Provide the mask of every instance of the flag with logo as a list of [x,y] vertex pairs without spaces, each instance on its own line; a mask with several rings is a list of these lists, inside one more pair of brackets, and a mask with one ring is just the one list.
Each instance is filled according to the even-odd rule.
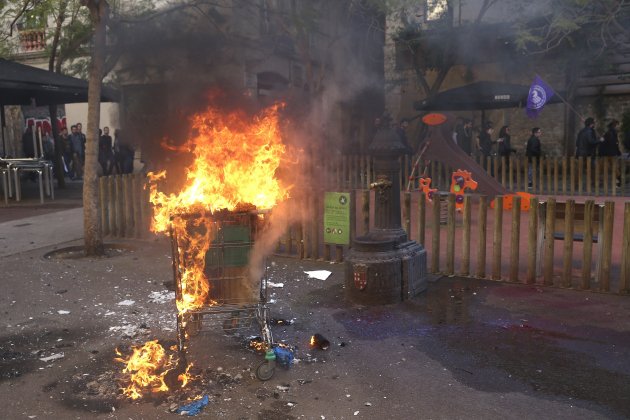
[[553,89],[548,85],[537,75],[536,76],[530,87],[527,100],[526,113],[531,118],[536,118],[542,110],[545,104],[553,97],[554,93]]

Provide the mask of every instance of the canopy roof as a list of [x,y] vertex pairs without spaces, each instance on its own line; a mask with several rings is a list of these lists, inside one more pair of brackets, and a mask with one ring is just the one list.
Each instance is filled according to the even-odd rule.
[[[523,107],[527,104],[527,99],[529,91],[529,86],[489,81],[481,81],[440,92],[432,98],[414,102],[414,108],[419,111],[450,111],[483,110]],[[547,103],[557,103],[562,101],[555,94]]]
[[[11,61],[0,59],[0,105],[35,105],[40,106],[54,104],[80,103],[87,102],[88,94],[88,81],[56,73]],[[110,88],[102,87],[101,102],[118,102],[118,92]]]

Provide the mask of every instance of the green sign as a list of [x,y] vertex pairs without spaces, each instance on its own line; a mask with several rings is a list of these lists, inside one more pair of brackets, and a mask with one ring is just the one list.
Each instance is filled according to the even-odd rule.
[[350,244],[350,194],[346,193],[326,192],[324,203],[324,242],[333,244],[346,245]]

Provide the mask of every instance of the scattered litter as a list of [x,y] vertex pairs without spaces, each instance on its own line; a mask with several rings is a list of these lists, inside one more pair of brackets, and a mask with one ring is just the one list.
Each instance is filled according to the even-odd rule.
[[303,271],[310,277],[308,278],[313,278],[321,280],[326,280],[331,274],[331,272],[326,270],[318,270],[314,271]]
[[270,288],[282,288],[284,287],[284,283],[275,283],[267,281],[267,287]]
[[360,413],[359,412],[358,410],[356,411],[355,411],[353,415],[356,416]]
[[118,305],[123,306],[130,306],[136,303],[132,300],[124,300],[120,302],[119,301]]
[[368,406],[372,406],[372,403],[368,402],[367,402],[363,405],[370,407]]
[[209,401],[209,397],[205,394],[204,397],[200,399],[179,407],[175,412],[181,415],[194,416],[200,413],[203,408],[208,405]]
[[157,291],[151,292],[149,296],[149,300],[150,302],[159,303],[165,303],[171,301],[175,299],[175,292],[166,290],[162,291]]
[[121,337],[124,338],[134,338],[138,336],[139,334],[138,327],[134,325],[125,325],[123,326],[115,326],[109,327],[109,331],[117,332],[121,332]]
[[70,314],[71,312],[67,310],[58,310],[57,313],[61,315]]
[[48,362],[60,359],[65,357],[65,355],[62,351],[61,353],[57,353],[50,356],[40,358],[40,360],[44,362]]
[[290,386],[277,385],[276,387],[279,391],[284,392],[288,392],[290,388]]

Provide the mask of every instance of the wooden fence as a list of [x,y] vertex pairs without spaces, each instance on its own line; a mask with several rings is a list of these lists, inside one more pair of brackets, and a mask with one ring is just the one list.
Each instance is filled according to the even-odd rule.
[[[426,201],[424,194],[415,191],[401,193],[402,223],[410,238],[422,244],[427,249],[428,271],[433,274],[469,276],[478,278],[624,294],[630,293],[630,202],[623,202],[623,210],[613,201],[586,199],[579,202],[561,197],[531,198],[528,212],[522,209],[520,197],[514,197],[512,209],[503,210],[503,197],[498,197],[492,202],[483,195],[465,195],[463,211],[456,211],[455,196],[449,194],[437,196],[431,204]],[[100,177],[99,186],[103,234],[112,237],[141,238],[149,233],[151,211],[144,176],[137,174]],[[315,191],[305,202],[288,204],[297,209],[307,209],[308,219],[287,227],[275,250],[277,255],[305,259],[342,262],[347,247],[323,243],[323,191]],[[351,238],[369,231],[374,198],[370,190],[351,190]]]
[[115,175],[99,178],[99,198],[102,230],[105,237],[113,237],[140,238],[148,235],[149,231],[151,212],[148,189],[146,187],[146,176],[140,173],[135,174]]
[[[524,156],[513,156],[506,158],[493,157],[485,159],[479,157],[475,160],[490,174],[509,191],[527,191],[535,194],[613,196],[630,196],[629,182],[630,160],[609,157],[592,160],[588,158],[546,157],[531,162]],[[347,190],[368,188],[374,178],[372,157],[366,156],[354,156],[350,155],[324,161],[320,172],[324,178],[324,187]],[[467,168],[454,168],[444,162],[433,161],[426,167],[420,162],[418,170],[414,172],[413,189],[417,189],[417,173],[424,173],[432,179],[432,187],[444,191],[449,191],[451,174],[454,170]],[[415,160],[405,155],[401,160],[401,189],[406,191]]]

